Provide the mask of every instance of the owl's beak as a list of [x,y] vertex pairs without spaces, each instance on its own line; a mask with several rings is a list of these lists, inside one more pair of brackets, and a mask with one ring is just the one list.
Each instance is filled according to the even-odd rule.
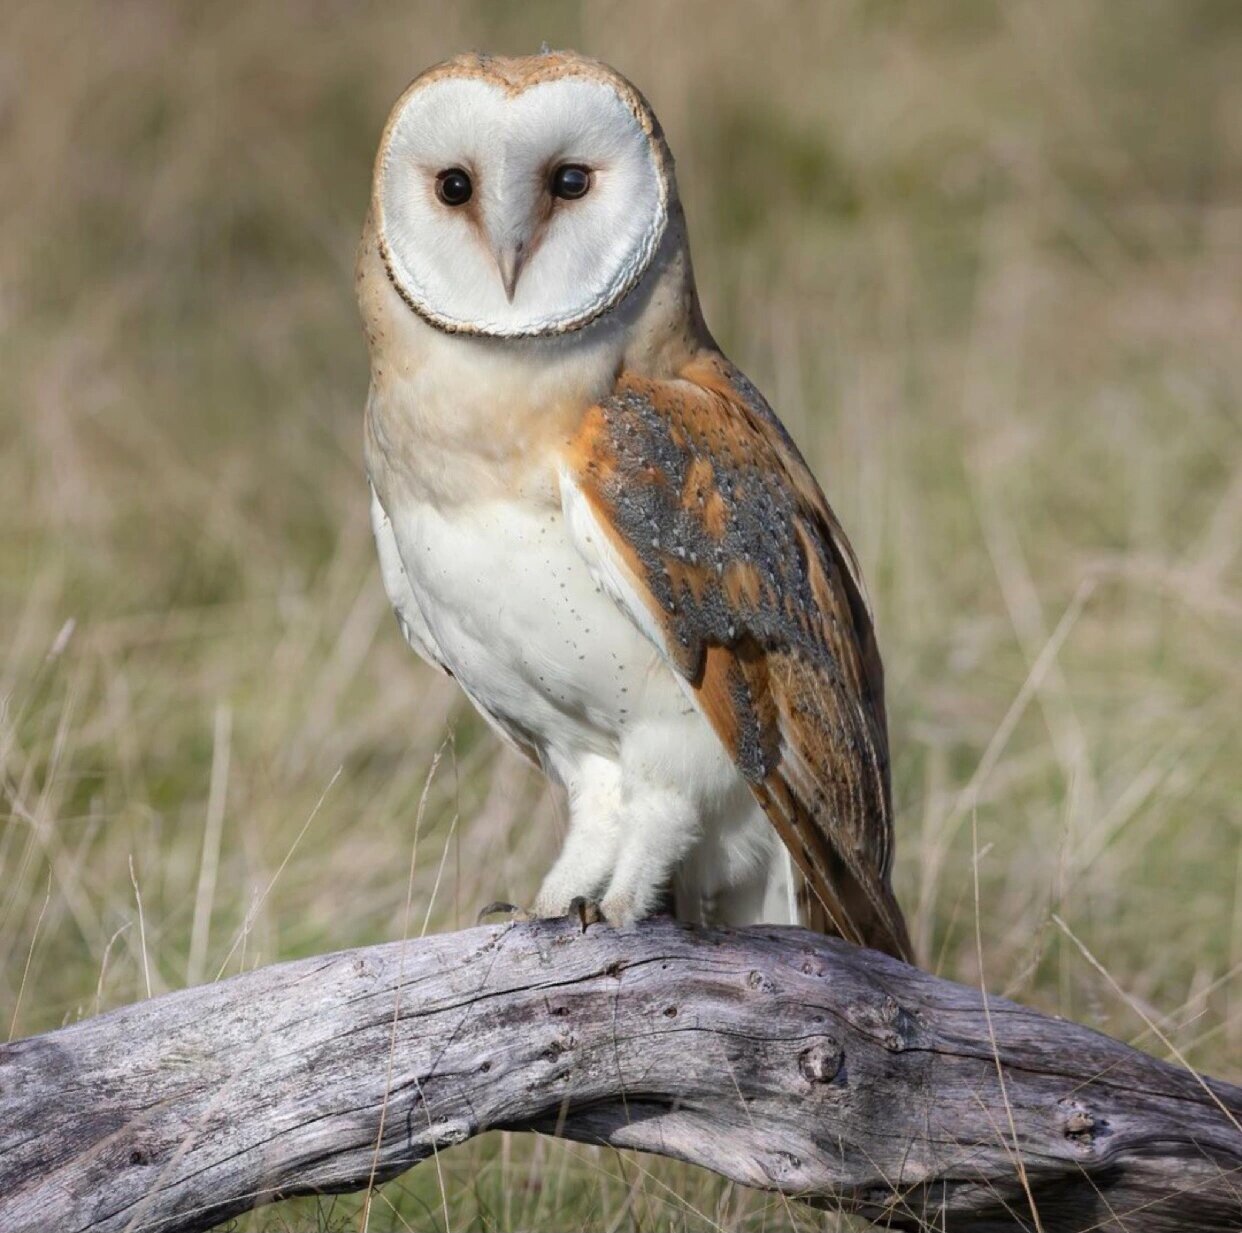
[[516,286],[524,265],[526,256],[526,243],[524,238],[507,237],[494,247],[493,251],[507,299],[511,304],[514,298]]

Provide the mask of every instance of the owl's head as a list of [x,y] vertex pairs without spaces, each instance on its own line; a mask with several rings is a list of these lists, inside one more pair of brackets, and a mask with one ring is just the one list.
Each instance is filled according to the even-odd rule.
[[431,69],[414,81],[394,106],[382,138],[374,172],[372,211],[379,247],[389,279],[409,307],[440,329],[494,337],[526,337],[564,333],[581,328],[621,302],[647,271],[665,233],[674,193],[672,162],[649,105],[628,81],[602,63],[570,53],[546,53],[521,59],[465,55]]

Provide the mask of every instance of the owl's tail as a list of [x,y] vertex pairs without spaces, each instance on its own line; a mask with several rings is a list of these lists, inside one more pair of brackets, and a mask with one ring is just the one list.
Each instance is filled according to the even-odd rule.
[[859,945],[884,952],[907,963],[914,963],[914,952],[902,911],[886,880],[876,879],[873,885],[864,887],[843,869],[833,879],[831,890],[820,888],[813,893],[806,879],[797,874],[798,887],[799,923],[804,927],[832,936],[839,936]]
[[825,934],[838,936],[857,945],[879,950],[912,964],[916,961],[902,911],[892,891],[883,844],[875,843],[876,825],[842,829],[848,833],[868,835],[870,851],[843,854],[833,834],[821,826],[804,804],[779,781],[774,786],[771,780],[756,792],[792,860],[798,923]]

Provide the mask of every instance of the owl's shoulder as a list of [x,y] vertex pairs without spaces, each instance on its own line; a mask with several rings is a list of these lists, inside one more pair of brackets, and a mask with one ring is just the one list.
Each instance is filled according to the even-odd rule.
[[671,537],[662,542],[673,547],[691,528],[700,531],[721,550],[747,558],[734,564],[776,570],[775,549],[785,561],[793,554],[791,536],[799,526],[846,573],[870,624],[859,568],[842,530],[819,485],[787,430],[753,383],[717,349],[705,345],[668,377],[622,370],[610,394],[585,410],[568,449],[568,468],[609,501],[623,534],[635,544],[650,539],[633,519],[650,523],[658,504]]
[[594,471],[609,463],[624,470],[663,471],[668,479],[689,474],[697,480],[709,466],[717,474],[746,470],[790,487],[791,495],[807,505],[823,507],[824,497],[789,433],[754,384],[718,350],[708,346],[695,352],[670,375],[655,376],[627,369],[620,373],[610,394],[585,410],[572,445],[583,466]]

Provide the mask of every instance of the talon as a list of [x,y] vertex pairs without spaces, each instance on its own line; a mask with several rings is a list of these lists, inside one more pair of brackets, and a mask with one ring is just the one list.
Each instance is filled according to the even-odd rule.
[[604,918],[598,903],[583,896],[577,896],[569,903],[568,915],[577,915],[583,933],[585,933],[589,925],[601,923]]
[[502,901],[494,901],[482,908],[476,918],[476,923],[482,924],[485,917],[496,915],[504,915],[509,917],[510,921],[517,923],[522,923],[535,919],[529,911],[516,905]]

